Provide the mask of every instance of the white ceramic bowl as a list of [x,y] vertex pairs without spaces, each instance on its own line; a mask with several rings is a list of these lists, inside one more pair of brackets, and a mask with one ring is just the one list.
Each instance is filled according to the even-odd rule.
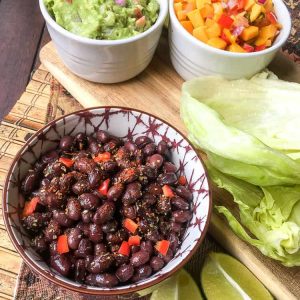
[[249,78],[263,69],[271,62],[277,52],[286,41],[290,33],[291,27],[291,17],[285,5],[282,0],[273,0],[275,11],[279,21],[283,26],[273,45],[266,49],[258,52],[246,53],[235,53],[218,49],[210,46],[198,40],[185,30],[176,17],[174,9],[174,0],[169,0],[170,23],[169,28],[169,40],[172,64],[180,76],[187,80],[191,79],[195,77],[211,75],[221,75],[228,79],[236,79],[244,77]]
[[148,65],[152,59],[160,37],[164,22],[168,12],[168,0],[158,0],[160,6],[160,10],[158,18],[155,24],[145,32],[129,38],[118,40],[95,40],[79,36],[67,31],[55,22],[49,14],[42,0],[39,0],[40,8],[47,25],[48,30],[60,57],[64,63],[72,72],[81,77],[90,81],[105,83],[115,83],[124,81],[134,77],[144,70]]
[[[208,181],[207,173],[201,160],[193,147],[184,136],[168,123],[147,113],[122,107],[98,107],[87,109],[69,114],[51,122],[31,137],[25,144],[15,158],[8,173],[3,194],[3,215],[8,233],[16,249],[28,265],[39,274],[43,276],[53,283],[65,288],[81,293],[99,295],[121,295],[126,294],[129,298],[132,293],[154,286],[170,276],[186,263],[195,252],[203,240],[208,228],[212,207],[211,191]],[[178,175],[186,176],[189,188],[193,194],[193,216],[183,236],[182,242],[173,259],[158,272],[146,279],[133,284],[128,284],[112,288],[104,288],[88,286],[80,284],[60,275],[46,264],[34,250],[31,245],[29,236],[20,223],[20,214],[24,206],[24,199],[19,189],[22,181],[28,171],[40,157],[48,151],[56,148],[61,137],[65,135],[75,135],[80,132],[84,132],[90,136],[100,129],[105,130],[114,135],[126,139],[134,139],[139,136],[146,135],[157,143],[163,139],[170,147],[170,159],[178,167]],[[148,289],[144,294],[152,291]]]

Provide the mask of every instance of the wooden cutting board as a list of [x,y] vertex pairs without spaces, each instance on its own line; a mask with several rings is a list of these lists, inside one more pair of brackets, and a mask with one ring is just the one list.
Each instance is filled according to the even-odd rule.
[[[46,45],[40,52],[40,59],[45,66],[60,83],[85,107],[90,107],[102,105],[116,105],[130,107],[143,110],[158,116],[168,121],[186,134],[186,130],[179,116],[180,91],[183,80],[175,71],[171,65],[169,58],[169,50],[166,36],[162,36],[158,49],[152,62],[146,70],[135,78],[123,83],[109,85],[92,83],[73,75],[63,64],[57,54],[52,42]],[[300,268],[287,268],[272,260],[263,256],[259,251],[243,242],[232,233],[223,218],[214,213],[213,214],[209,231],[220,243],[223,247],[247,266],[264,284],[277,299],[300,299]],[[300,66],[293,63],[280,54],[273,63],[271,69],[283,79],[295,81],[300,79]],[[223,204],[230,208],[237,216],[237,209],[234,205],[230,195],[214,187],[213,194],[214,204]]]

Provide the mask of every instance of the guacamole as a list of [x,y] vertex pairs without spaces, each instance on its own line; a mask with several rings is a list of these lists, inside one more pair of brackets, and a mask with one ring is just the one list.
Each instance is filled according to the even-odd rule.
[[153,25],[157,19],[159,11],[159,5],[157,0],[43,0],[49,12],[58,24],[67,30],[75,34],[93,39],[110,40],[116,40],[130,37],[145,31]]

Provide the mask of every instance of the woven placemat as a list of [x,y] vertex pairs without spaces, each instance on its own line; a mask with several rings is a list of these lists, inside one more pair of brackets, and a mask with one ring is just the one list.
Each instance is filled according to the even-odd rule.
[[[96,297],[81,295],[75,292],[61,288],[60,288],[32,271],[25,263],[23,263],[20,270],[15,291],[15,299],[19,300],[23,299],[30,300],[58,299],[65,300],[96,299]],[[50,81],[50,91],[48,91],[49,97],[45,97],[44,101],[48,101],[46,112],[44,116],[44,124],[61,116],[83,108],[51,75],[45,73],[45,80]],[[196,253],[186,267],[199,285],[200,274],[200,270],[203,264],[205,258],[210,251],[222,251],[221,247],[208,235]],[[112,299],[112,297],[97,297],[97,299],[105,300],[106,299]],[[41,70],[37,70],[34,76],[40,75]],[[26,137],[29,138],[30,134]],[[145,297],[145,299],[150,297]]]

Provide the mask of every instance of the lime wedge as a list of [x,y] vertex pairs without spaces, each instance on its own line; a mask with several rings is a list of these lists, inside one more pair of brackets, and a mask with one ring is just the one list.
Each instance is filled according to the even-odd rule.
[[150,300],[184,300],[188,299],[195,300],[202,300],[202,297],[198,288],[195,282],[189,273],[183,269],[177,273],[170,278],[170,280],[165,283],[152,293]]
[[240,262],[228,255],[220,253],[210,253],[206,259],[201,274],[201,281],[204,292],[208,300],[212,299],[233,300],[250,300],[263,299],[263,300],[274,299],[271,295],[257,278],[243,265]]

